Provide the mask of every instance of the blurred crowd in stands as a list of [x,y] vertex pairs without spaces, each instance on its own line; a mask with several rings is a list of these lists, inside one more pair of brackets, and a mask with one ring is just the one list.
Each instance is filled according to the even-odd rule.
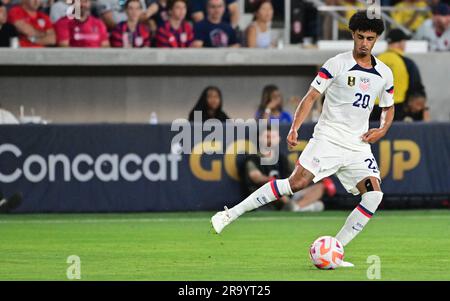
[[[79,11],[73,11],[73,6],[63,0],[0,0],[0,46],[10,47],[11,37],[16,37],[19,47],[42,47],[47,46],[74,47],[165,47],[173,48],[194,47],[239,47],[243,45],[250,47],[267,48],[275,46],[271,33],[271,25],[276,10],[284,7],[274,6],[270,0],[246,0],[253,5],[254,17],[242,35],[239,28],[240,8],[237,0],[142,0],[68,0],[80,2]],[[389,48],[377,57],[391,68],[394,74],[396,120],[416,121],[416,120],[430,121],[425,90],[417,65],[404,54],[407,40],[413,38],[402,30],[393,28],[385,36]],[[443,1],[433,0],[428,3],[421,0],[392,1],[384,0],[382,5],[393,5],[398,8],[410,7],[423,8],[431,7],[431,10],[419,11],[394,11],[390,14],[396,21],[422,39],[428,39],[433,50],[450,50],[450,18],[449,5]],[[292,115],[283,108],[283,98],[280,89],[274,85],[266,85],[263,90],[260,104],[255,113],[255,119],[275,119],[288,123],[292,122]],[[193,111],[202,111],[204,120],[214,118],[224,121],[229,117],[222,109],[223,100],[221,90],[217,87],[206,87],[188,118],[193,121]],[[327,0],[328,5],[340,5],[359,6],[359,2],[352,0],[341,1]],[[317,121],[322,107],[319,103],[314,109],[311,116],[311,121]],[[375,105],[371,120],[379,120],[380,110]],[[4,110],[0,116],[3,121],[12,119]],[[289,101],[294,107],[300,98],[292,96]],[[350,17],[355,11],[343,12],[346,18]],[[341,24],[340,29],[344,32],[347,25]]]
[[[0,0],[0,47],[23,47],[162,47],[179,48],[192,47],[247,47],[268,48],[277,47],[278,38],[273,29],[274,17],[284,15],[284,0],[245,0],[245,10],[253,12],[253,17],[242,29],[242,15],[239,0]],[[400,27],[409,31],[414,39],[430,41],[430,50],[450,50],[450,16],[448,0],[382,0],[381,5],[394,7],[393,11],[387,12]],[[293,15],[301,11],[301,22],[292,22],[292,32],[302,32],[300,36],[314,40],[331,38],[332,24],[332,15],[325,13],[318,14],[317,9],[312,3],[304,0],[292,0],[297,8],[293,8]],[[365,2],[356,0],[324,0],[327,5],[348,7],[347,11],[337,12],[342,18],[338,25],[340,40],[352,37],[346,23],[341,20],[348,20],[357,8],[366,8]]]
[[[425,40],[429,42],[429,49],[433,51],[450,51],[450,19],[449,0],[380,0],[382,6],[393,6],[392,11],[382,11],[386,14],[383,18],[390,17],[395,23],[390,24],[390,28],[394,29],[396,24],[401,29],[409,34],[410,38],[417,40]],[[339,36],[340,39],[351,39],[351,35],[347,25],[349,19],[356,12],[355,8],[363,10],[366,6],[364,1],[352,0],[326,0],[327,5],[341,5],[349,8],[341,14],[347,22],[338,22]],[[322,39],[331,39],[332,23],[331,15],[328,14],[323,17],[322,24]]]

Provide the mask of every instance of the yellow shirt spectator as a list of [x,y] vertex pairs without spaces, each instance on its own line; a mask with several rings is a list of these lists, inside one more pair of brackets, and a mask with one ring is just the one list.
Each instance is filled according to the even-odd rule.
[[[364,9],[366,8],[365,4],[362,3],[356,0],[339,0],[336,4],[339,5],[347,7],[356,7],[360,9]],[[347,21],[347,25],[341,22],[339,22],[338,26],[339,30],[345,31],[349,31],[348,24],[350,18],[358,11],[354,9],[351,9],[344,12],[343,11],[344,16]]]
[[404,26],[412,31],[416,31],[422,24],[425,20],[431,17],[431,11],[416,11],[413,9],[421,8],[425,8],[428,6],[426,1],[420,0],[406,0],[396,4],[395,8],[399,10],[394,10],[391,14],[393,19],[398,23]]
[[[397,49],[390,48],[385,52],[379,55],[378,58],[389,67],[392,71],[394,78],[394,87],[395,91],[394,96],[394,103],[396,104],[404,102],[405,100],[406,93],[409,87],[409,75],[406,64],[402,58],[403,53],[401,50]],[[379,103],[375,100],[376,104]]]

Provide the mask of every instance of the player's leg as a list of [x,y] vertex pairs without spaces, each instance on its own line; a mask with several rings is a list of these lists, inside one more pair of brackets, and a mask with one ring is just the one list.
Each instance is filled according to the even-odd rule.
[[314,177],[315,176],[301,165],[298,164],[289,178],[278,180],[273,180],[265,184],[258,189],[237,205],[230,209],[225,208],[225,211],[218,212],[217,214],[212,217],[211,222],[215,231],[219,234],[223,229],[226,226],[246,212],[256,209],[278,199],[284,195],[290,195],[308,186]]
[[335,237],[345,246],[361,232],[377,209],[382,200],[383,194],[381,190],[379,179],[376,177],[368,177],[360,181],[356,186],[361,195],[361,201],[348,217],[344,225],[340,231]]

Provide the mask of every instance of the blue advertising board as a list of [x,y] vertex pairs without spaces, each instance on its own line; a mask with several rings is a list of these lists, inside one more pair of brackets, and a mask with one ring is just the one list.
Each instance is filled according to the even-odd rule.
[[[42,125],[0,126],[0,189],[6,194],[21,192],[24,198],[23,203],[14,212],[116,212],[216,210],[236,203],[242,198],[237,169],[240,155],[229,154],[181,154],[173,149],[172,138],[178,133],[171,130],[171,125],[121,125],[99,124],[95,125]],[[382,187],[385,194],[450,194],[450,123],[425,123],[405,124],[399,123],[393,125],[386,137],[372,147],[380,169],[383,182]],[[297,149],[288,150],[284,141],[290,126],[280,125],[281,142],[280,151],[288,156],[289,160],[295,161],[311,136],[314,124],[306,124],[300,129],[300,142]],[[237,144],[232,141],[227,145],[219,146],[229,150]],[[344,189],[338,184],[338,194],[345,194]]]

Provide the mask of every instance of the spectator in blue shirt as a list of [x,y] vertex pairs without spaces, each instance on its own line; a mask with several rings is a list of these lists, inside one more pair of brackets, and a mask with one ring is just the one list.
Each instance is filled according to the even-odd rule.
[[225,4],[224,0],[208,0],[207,9],[207,18],[195,24],[194,28],[195,38],[192,47],[238,47],[240,46],[237,39],[235,30],[227,23],[223,22],[222,19],[225,9]]
[[[234,28],[238,27],[239,22],[240,14],[238,1],[234,0],[225,0],[225,10],[222,21],[223,21],[229,24]],[[205,17],[207,14],[207,8],[208,0],[195,0],[191,2],[191,17],[194,22],[199,22],[205,19]]]
[[277,120],[281,123],[292,123],[292,115],[288,112],[283,110],[283,100],[281,92],[277,86],[273,85],[266,85],[263,90],[261,102],[255,117],[258,121],[260,119]]

